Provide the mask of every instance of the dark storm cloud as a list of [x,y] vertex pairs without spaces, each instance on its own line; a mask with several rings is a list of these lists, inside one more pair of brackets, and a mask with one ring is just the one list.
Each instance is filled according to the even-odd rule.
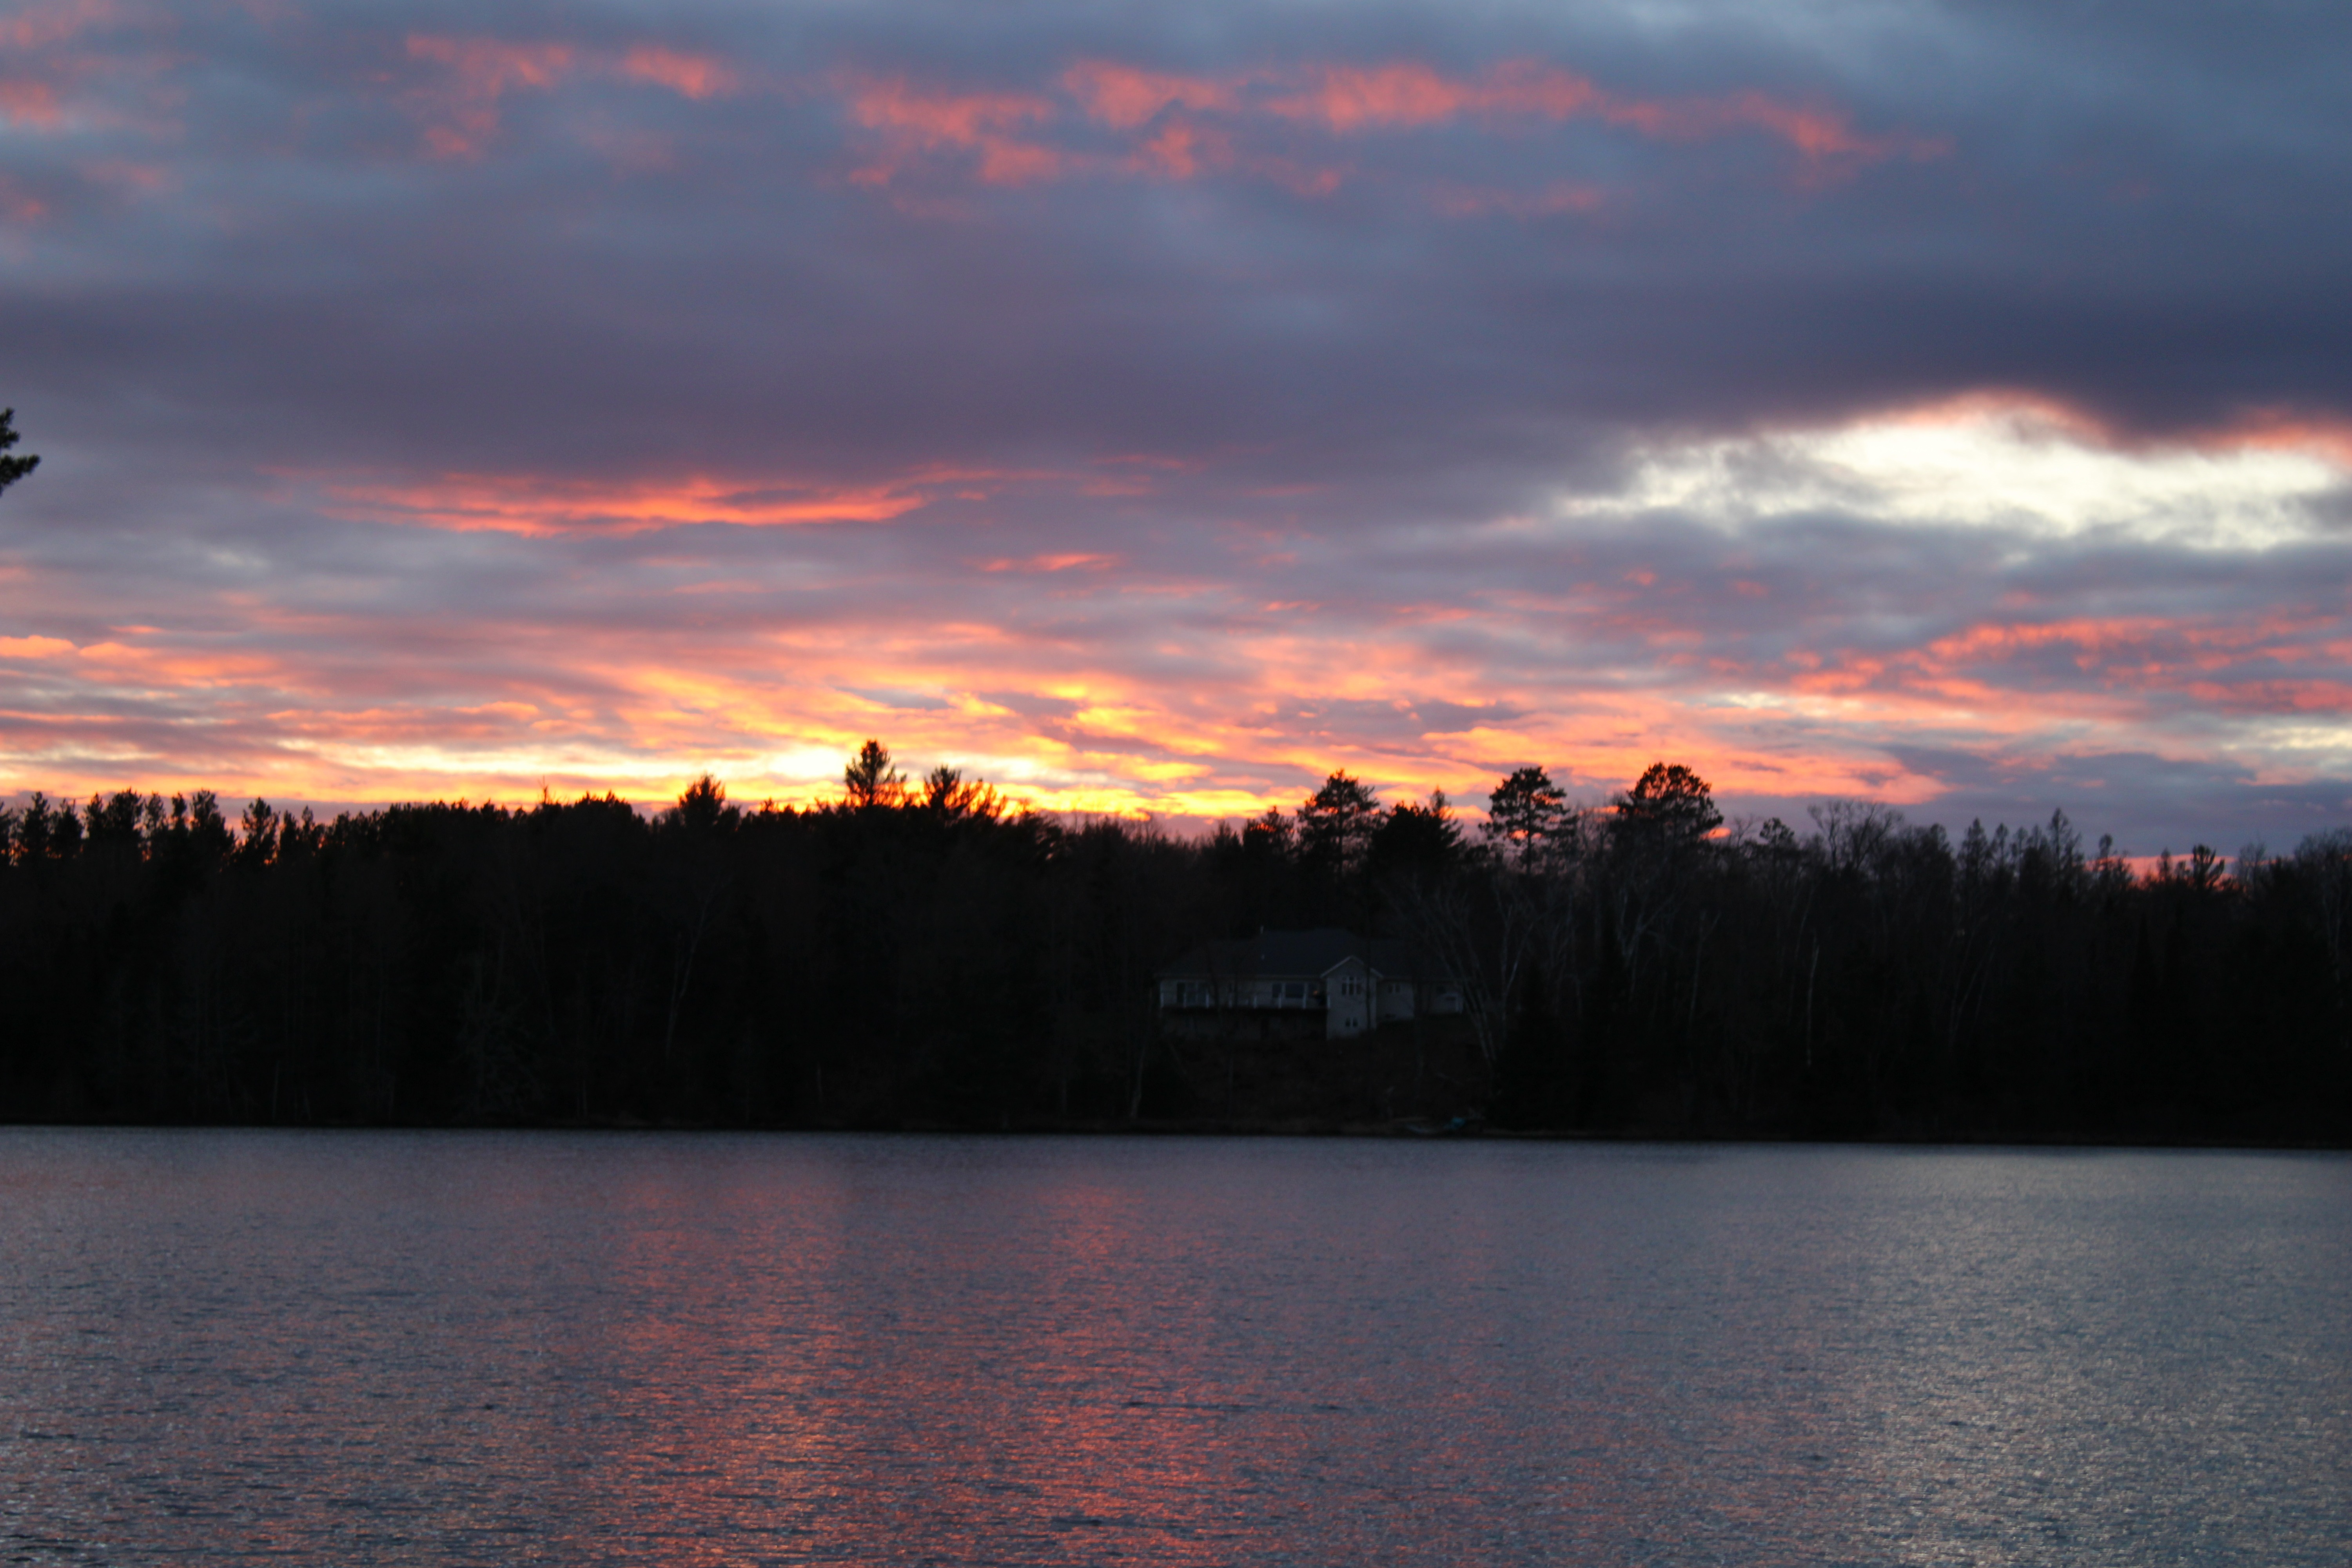
[[[652,14],[626,7],[425,8],[150,13],[82,6],[90,19],[32,58],[79,61],[47,124],[20,121],[8,134],[11,177],[48,208],[22,230],[6,325],[22,382],[71,405],[73,428],[134,416],[235,456],[283,464],[622,473],[694,463],[866,479],[930,462],[1003,468],[1145,451],[1200,461],[1239,481],[1447,474],[1487,498],[1555,467],[1581,432],[1816,418],[1987,384],[2038,389],[2136,428],[2222,424],[2256,406],[2340,414],[2347,405],[2345,179],[2352,119],[2326,69],[2352,26],[2306,11],[2235,11],[2224,41],[2200,14],[2136,11],[2104,28],[2021,12],[1894,9],[1854,29],[1823,11],[1662,29],[1633,14],[1368,8],[1113,17],[1047,7]],[[1229,167],[1181,179],[1112,167],[1182,104],[1119,136],[1087,117],[1064,78],[1091,59],[1207,83],[1286,71],[1306,95],[1321,68],[1408,66],[1465,85],[1506,62],[1538,62],[1633,105],[1723,104],[1744,93],[1827,117],[1883,153],[1807,155],[1770,132],[1736,122],[1675,129],[1479,110],[1338,129],[1296,111],[1191,115],[1244,146]],[[1060,163],[992,182],[982,152],[858,122],[877,82],[920,104],[1025,99],[1003,135]],[[1303,195],[1249,159],[1335,174],[1333,187]],[[1563,182],[1593,192],[1591,207],[1530,211]]]

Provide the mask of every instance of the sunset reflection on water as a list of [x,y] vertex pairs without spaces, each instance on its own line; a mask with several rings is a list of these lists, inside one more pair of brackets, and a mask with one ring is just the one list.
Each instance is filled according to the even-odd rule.
[[2341,1561],[2348,1541],[2352,1163],[2338,1157],[1187,1141],[13,1131],[0,1135],[0,1357],[13,1406],[0,1431],[0,1521],[16,1562],[142,1561],[170,1553],[316,1561],[1035,1563]]

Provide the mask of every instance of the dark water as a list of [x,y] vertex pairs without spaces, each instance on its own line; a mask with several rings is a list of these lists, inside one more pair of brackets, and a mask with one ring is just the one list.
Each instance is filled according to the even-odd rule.
[[0,1560],[37,1563],[287,1558],[305,1563],[2331,1563],[2352,1562],[2352,1160],[2333,1156],[1401,1143],[0,1131]]

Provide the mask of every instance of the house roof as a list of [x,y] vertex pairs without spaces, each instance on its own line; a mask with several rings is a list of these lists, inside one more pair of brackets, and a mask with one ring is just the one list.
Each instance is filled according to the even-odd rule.
[[1432,973],[1411,943],[1402,941],[1361,938],[1341,928],[1320,928],[1303,931],[1264,931],[1254,938],[1210,942],[1195,948],[1161,971],[1162,978],[1289,977],[1321,977],[1351,957],[1390,978],[1416,978]]

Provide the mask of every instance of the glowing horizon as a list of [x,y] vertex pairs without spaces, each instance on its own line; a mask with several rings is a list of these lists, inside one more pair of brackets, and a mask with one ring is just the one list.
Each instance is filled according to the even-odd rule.
[[[917,773],[947,763],[1042,809],[1202,823],[1291,806],[1335,768],[1399,798],[1442,790],[1465,809],[1526,763],[1597,802],[1661,758],[1697,767],[1731,813],[1801,819],[1808,801],[1867,797],[1948,825],[2069,815],[2136,847],[2295,836],[2352,816],[2352,414],[2329,208],[2337,109],[2307,45],[2248,29],[2244,68],[2155,27],[2136,38],[2206,84],[2193,118],[2152,87],[2077,79],[2095,24],[2053,21],[2047,37],[1897,6],[1868,24],[1810,13],[1767,36],[1734,7],[1697,7],[1669,43],[1639,10],[1386,11],[1326,26],[1234,10],[1204,32],[1047,6],[1023,19],[581,10],[508,31],[457,6],[172,16],[95,0],[36,0],[0,25],[0,294],[15,324],[6,386],[41,471],[0,500],[0,795],[195,788],[322,805],[606,792],[656,805],[707,771],[743,801],[821,799],[869,735]],[[1916,64],[1955,25],[1978,51],[1938,74]]]
[[[1934,776],[1892,769],[1875,752],[1889,733],[1968,733],[2025,755],[2168,746],[2163,707],[2190,693],[2207,730],[2179,754],[2210,754],[2210,724],[2229,718],[2289,783],[2300,751],[2312,773],[2345,764],[2344,682],[2315,673],[2289,688],[2243,676],[2293,650],[2310,668],[2345,666],[2345,628],[2327,616],[2221,622],[2157,614],[2089,618],[2038,605],[1952,605],[1947,628],[1880,652],[1790,642],[1770,659],[1742,658],[1648,605],[1694,589],[1747,610],[1769,634],[1774,590],[1733,567],[1677,585],[1647,568],[1590,574],[1552,595],[1486,589],[1464,604],[1394,602],[1377,561],[1343,603],[1255,596],[1233,568],[1171,581],[1097,554],[950,561],[926,588],[1045,580],[1059,613],[1088,620],[1094,663],[1059,668],[1019,595],[960,624],[842,617],[822,633],[696,636],[694,601],[745,590],[676,548],[640,569],[668,572],[688,608],[616,662],[581,648],[542,668],[508,637],[477,701],[430,706],[373,700],[352,673],[318,679],[268,651],[207,654],[157,626],[121,628],[87,645],[40,635],[0,639],[0,668],[84,693],[48,748],[14,752],[0,782],[15,792],[210,787],[269,797],[350,803],[604,794],[659,805],[707,771],[741,799],[801,805],[833,795],[846,755],[871,735],[910,766],[957,765],[1041,810],[1208,821],[1289,807],[1327,772],[1344,768],[1397,798],[1441,791],[1469,811],[1510,768],[1536,763],[1596,800],[1662,756],[1696,765],[1728,800],[1852,797],[1931,807],[1943,793]],[[1471,535],[1522,550],[1610,510],[1624,548],[1638,551],[1644,519],[1701,511],[1732,555],[1817,510],[1827,488],[1890,527],[1917,526],[1922,487],[1936,492],[1935,527],[1995,532],[2008,545],[2105,533],[2169,541],[2183,526],[2159,501],[2194,508],[2208,526],[2188,547],[2285,547],[2325,528],[2315,506],[2352,482],[2326,443],[2117,450],[2023,406],[1972,406],[1939,419],[1917,413],[1642,455],[1621,494],[1564,498],[1550,517],[1498,518]],[[1509,667],[1511,646],[1564,610],[1646,669],[1633,689],[1564,693]],[[209,704],[217,752],[194,769],[127,725],[110,738],[92,714],[129,701]],[[1221,628],[1212,672],[1196,653],[1172,680],[1147,668],[1205,619]],[[1244,569],[1317,578],[1318,562],[1247,537],[1234,545]],[[2018,708],[2017,666],[2054,658],[2103,679],[2044,688]],[[614,515],[622,535],[761,523],[672,515],[660,507]],[[1759,749],[1751,734],[1759,717],[1808,726],[1812,742],[1795,755]],[[1767,461],[1775,481],[1725,489],[1726,473]],[[2302,713],[2322,721],[2302,742],[2277,722]],[[1354,725],[1313,724],[1316,709],[1355,710]],[[1369,733],[1367,706],[1391,714],[1386,735]],[[2105,517],[2116,497],[2137,498],[2129,517]],[[2018,474],[2038,483],[2041,504],[2029,507]],[[292,612],[253,608],[251,625]]]

